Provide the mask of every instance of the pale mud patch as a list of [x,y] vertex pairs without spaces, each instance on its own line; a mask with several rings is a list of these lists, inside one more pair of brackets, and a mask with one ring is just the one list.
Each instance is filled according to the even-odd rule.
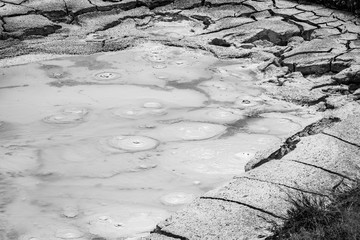
[[236,135],[225,139],[210,140],[198,142],[181,143],[173,144],[168,144],[166,152],[159,157],[160,162],[159,166],[170,170],[178,174],[200,177],[202,174],[218,176],[225,175],[231,175],[231,176],[245,172],[245,164],[255,156],[256,152],[266,149],[270,144],[281,143],[281,139],[268,135],[240,133]]
[[[162,220],[194,198],[244,172],[244,166],[255,154],[271,145],[281,142],[281,138],[297,130],[303,120],[301,115],[296,115],[297,109],[278,102],[271,101],[263,96],[263,90],[255,86],[256,80],[250,68],[241,67],[233,61],[220,61],[209,55],[201,52],[147,43],[137,48],[116,52],[56,59],[25,65],[1,68],[0,90],[2,98],[0,105],[1,118],[0,131],[3,137],[0,141],[0,190],[4,197],[1,201],[0,229],[8,239],[84,239],[99,238],[112,239],[144,237]],[[153,27],[154,34],[162,34],[172,37],[168,32],[161,33],[160,25]],[[187,21],[173,26],[176,31]],[[271,113],[280,110],[287,114]]]
[[190,141],[203,140],[211,138],[218,136],[226,130],[226,126],[216,124],[197,122],[178,122],[180,123],[175,123],[159,127],[156,131],[148,132],[147,135],[152,135],[159,139],[163,141],[183,141],[181,140]]

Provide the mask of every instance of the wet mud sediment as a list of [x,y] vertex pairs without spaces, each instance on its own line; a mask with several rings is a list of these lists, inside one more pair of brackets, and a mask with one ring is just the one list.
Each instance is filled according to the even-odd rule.
[[[6,239],[87,239],[148,238],[152,239],[259,238],[268,234],[269,221],[282,221],[287,205],[283,200],[288,191],[310,194],[327,195],[325,190],[356,177],[359,141],[353,135],[357,128],[359,89],[359,19],[352,14],[316,5],[281,0],[269,1],[142,1],[92,1],[51,1],[45,6],[39,1],[0,1],[0,72],[2,99],[0,111],[5,113],[0,120],[2,162],[1,167],[2,181],[14,189],[0,187],[3,195],[0,236]],[[95,55],[54,58],[57,54],[91,54]],[[121,52],[96,54],[116,50]],[[31,223],[23,219],[35,219]]]

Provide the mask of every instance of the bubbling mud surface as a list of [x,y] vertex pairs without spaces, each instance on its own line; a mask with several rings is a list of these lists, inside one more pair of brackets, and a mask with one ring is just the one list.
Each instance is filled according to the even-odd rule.
[[[0,208],[0,238],[28,240],[93,239],[138,239],[147,235],[159,222],[184,205],[211,189],[244,172],[244,167],[257,153],[273,144],[280,144],[284,138],[301,129],[304,123],[302,114],[306,115],[308,120],[309,114],[289,104],[267,98],[257,84],[252,70],[233,61],[221,61],[206,53],[151,44],[145,44],[134,49],[88,56],[69,57],[10,67],[0,69],[1,112],[0,123],[0,184],[2,196]],[[88,41],[102,40],[102,36],[88,36]],[[8,86],[27,86],[14,88]]]

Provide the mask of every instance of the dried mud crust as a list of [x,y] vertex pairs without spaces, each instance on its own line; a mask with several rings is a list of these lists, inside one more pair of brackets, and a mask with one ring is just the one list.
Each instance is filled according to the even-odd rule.
[[273,97],[306,105],[315,105],[318,110],[337,108],[349,101],[360,99],[360,19],[351,13],[297,1],[275,0],[242,0],[238,1],[226,0],[126,0],[119,1],[93,0],[74,1],[70,0],[52,0],[45,3],[41,0],[0,0],[0,59],[9,58],[20,55],[45,53],[56,54],[89,54],[97,52],[121,50],[145,41],[155,41],[168,45],[209,51],[219,58],[238,58],[243,64],[257,64],[258,79],[262,79],[260,83]]

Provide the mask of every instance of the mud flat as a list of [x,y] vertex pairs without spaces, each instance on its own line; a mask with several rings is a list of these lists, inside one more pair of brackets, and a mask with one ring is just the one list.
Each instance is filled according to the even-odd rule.
[[[180,239],[262,239],[268,235],[269,221],[282,222],[289,204],[285,200],[288,193],[323,195],[340,183],[352,182],[359,174],[359,107],[360,71],[359,46],[360,20],[349,13],[312,5],[280,0],[270,1],[131,1],[110,2],[99,1],[61,2],[52,1],[45,8],[41,1],[0,1],[0,17],[1,87],[2,95],[0,129],[2,133],[1,148],[4,162],[1,166],[1,188],[2,192],[0,234],[4,239],[115,239],[119,238]],[[117,50],[124,51],[84,56],[53,58],[61,54],[90,54]]]

